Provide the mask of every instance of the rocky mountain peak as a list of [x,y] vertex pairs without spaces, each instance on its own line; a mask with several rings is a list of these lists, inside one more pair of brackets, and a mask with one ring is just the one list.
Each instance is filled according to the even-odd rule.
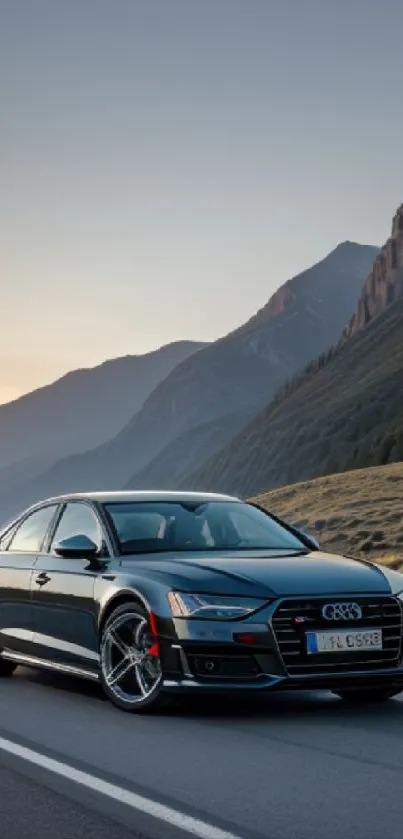
[[397,211],[393,219],[391,235],[379,253],[367,278],[357,304],[356,310],[343,334],[344,339],[350,337],[358,332],[400,297],[403,296],[403,203]]
[[323,316],[322,308],[333,311],[333,304],[329,302],[333,296],[346,299],[354,296],[355,283],[363,283],[368,271],[379,251],[377,247],[359,244],[351,240],[340,243],[325,257],[310,268],[288,280],[276,290],[269,300],[253,317],[237,330],[235,334],[248,333],[262,326],[266,328],[269,322],[283,316],[289,318],[307,308],[315,312],[318,319]]
[[392,225],[392,238],[395,239],[403,238],[403,204],[401,204],[396,213],[393,220]]

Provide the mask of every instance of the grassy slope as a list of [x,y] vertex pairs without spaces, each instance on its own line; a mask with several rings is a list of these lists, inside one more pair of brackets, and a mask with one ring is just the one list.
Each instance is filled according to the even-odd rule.
[[319,539],[321,546],[333,552],[360,554],[370,559],[382,559],[392,567],[403,570],[403,462],[389,465],[358,470],[323,477],[274,490],[259,496],[256,500],[263,506],[291,523],[297,524]]

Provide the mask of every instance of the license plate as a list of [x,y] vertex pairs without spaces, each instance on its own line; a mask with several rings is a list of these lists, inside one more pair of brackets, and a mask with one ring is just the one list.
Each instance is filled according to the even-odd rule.
[[361,650],[383,650],[382,635],[382,630],[367,630],[338,631],[310,632],[306,634],[308,654],[327,653],[332,652],[332,653]]

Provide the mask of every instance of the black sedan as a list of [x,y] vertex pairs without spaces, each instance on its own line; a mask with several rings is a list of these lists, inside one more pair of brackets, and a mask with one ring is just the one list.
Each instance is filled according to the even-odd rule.
[[51,669],[100,681],[108,697],[120,708],[134,712],[158,707],[168,698],[181,693],[226,693],[280,689],[327,689],[348,700],[385,700],[403,691],[402,632],[403,575],[363,561],[322,553],[313,539],[256,506],[228,496],[196,493],[123,492],[78,494],[50,499],[31,508],[4,529],[0,537],[0,675],[10,675],[18,664]]

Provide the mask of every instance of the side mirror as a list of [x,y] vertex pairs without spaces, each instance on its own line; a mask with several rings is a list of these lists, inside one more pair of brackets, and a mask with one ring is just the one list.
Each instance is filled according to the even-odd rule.
[[55,545],[54,550],[56,554],[63,558],[82,559],[90,559],[96,556],[98,552],[98,546],[93,541],[83,534],[79,534],[62,540]]
[[317,539],[313,536],[307,533],[300,528],[296,526],[293,524],[292,526],[294,530],[298,534],[305,540],[306,540],[312,544],[312,546],[319,550],[320,546],[320,545]]

